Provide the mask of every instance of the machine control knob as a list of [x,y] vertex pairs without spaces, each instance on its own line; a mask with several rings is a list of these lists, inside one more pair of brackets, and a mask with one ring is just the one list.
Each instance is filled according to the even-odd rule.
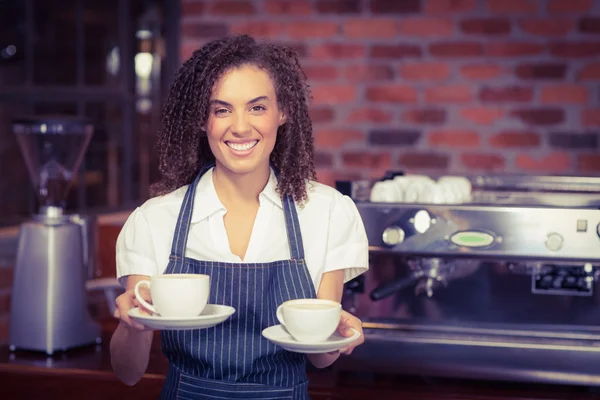
[[404,242],[405,234],[404,230],[397,226],[390,226],[384,230],[382,235],[382,239],[385,244],[389,246],[394,246],[398,244]]
[[600,222],[597,227],[597,233],[600,238]]
[[563,237],[560,234],[556,233],[550,233],[547,237],[545,244],[547,249],[551,251],[557,251],[561,249],[564,241]]

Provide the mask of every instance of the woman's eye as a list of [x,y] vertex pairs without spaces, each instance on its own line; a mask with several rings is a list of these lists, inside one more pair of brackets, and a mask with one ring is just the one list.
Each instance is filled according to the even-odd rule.
[[259,112],[264,111],[267,109],[264,106],[258,105],[257,106],[253,106],[251,110],[255,112]]
[[215,115],[220,115],[228,112],[228,110],[226,109],[216,109],[214,112]]

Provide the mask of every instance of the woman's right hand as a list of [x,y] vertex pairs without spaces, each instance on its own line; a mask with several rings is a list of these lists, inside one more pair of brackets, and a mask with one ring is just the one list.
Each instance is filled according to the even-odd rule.
[[[127,327],[139,331],[151,331],[153,330],[135,321],[129,317],[128,313],[130,309],[137,307],[140,309],[140,312],[150,315],[152,312],[144,308],[135,297],[134,288],[138,281],[150,279],[144,276],[129,276],[127,283],[127,290],[116,299],[116,309],[114,313],[114,317],[120,320],[121,324],[123,324]],[[149,290],[146,288],[141,288],[140,293],[144,299],[149,302],[150,298]]]

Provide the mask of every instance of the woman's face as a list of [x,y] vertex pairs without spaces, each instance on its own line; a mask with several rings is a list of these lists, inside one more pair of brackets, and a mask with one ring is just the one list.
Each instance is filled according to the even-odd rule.
[[268,169],[270,155],[275,145],[278,127],[285,122],[285,117],[278,107],[273,83],[267,72],[252,65],[232,69],[227,72],[216,82],[210,99],[209,114],[206,129],[211,150],[215,157],[218,168],[225,168],[233,173],[244,174],[263,168]]

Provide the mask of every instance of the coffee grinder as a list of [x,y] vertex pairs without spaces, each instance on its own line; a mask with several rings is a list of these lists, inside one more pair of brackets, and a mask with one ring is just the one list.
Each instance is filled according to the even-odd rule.
[[31,182],[35,188],[39,205],[38,211],[31,220],[22,224],[20,228],[11,299],[11,308],[9,334],[10,351],[21,350],[43,351],[48,355],[73,348],[100,342],[101,330],[87,311],[87,295],[85,287],[91,260],[89,219],[84,216],[65,213],[65,200],[79,168],[93,133],[93,126],[85,120],[72,117],[41,117],[13,120],[13,130],[28,169]]

